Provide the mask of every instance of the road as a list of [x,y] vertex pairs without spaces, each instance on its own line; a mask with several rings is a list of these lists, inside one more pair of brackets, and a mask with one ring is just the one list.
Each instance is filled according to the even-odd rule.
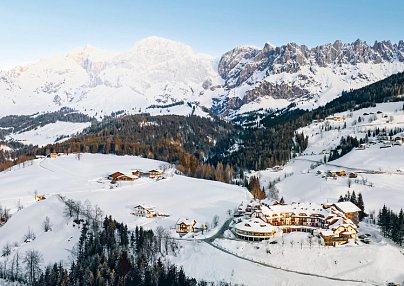
[[198,240],[204,242],[222,252],[240,259],[262,266],[286,272],[293,273],[301,275],[321,278],[335,281],[348,282],[369,285],[379,285],[374,283],[366,281],[360,280],[350,279],[346,279],[318,274],[305,272],[301,271],[288,269],[262,262],[258,261],[239,255],[228,250],[214,243],[216,239],[223,237],[224,232],[228,229],[231,222],[233,218],[229,218],[221,227],[217,233],[211,237],[200,240]]
[[372,174],[391,174],[404,175],[403,173],[399,172],[388,172],[372,170],[360,168],[354,168],[336,164],[329,163],[325,163],[322,161],[315,160],[309,159],[298,158],[294,158],[294,160],[297,160],[311,162],[320,164],[326,166],[331,166],[341,168],[352,171],[357,172]]

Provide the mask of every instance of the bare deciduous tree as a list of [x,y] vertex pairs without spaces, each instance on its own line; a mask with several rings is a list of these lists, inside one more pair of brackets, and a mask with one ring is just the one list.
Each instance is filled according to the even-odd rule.
[[40,274],[41,270],[41,265],[43,261],[43,258],[41,254],[36,250],[31,250],[27,251],[24,257],[24,261],[26,269],[26,273],[28,282],[29,285],[33,285],[37,280],[37,276]]
[[43,222],[43,226],[44,232],[47,232],[52,230],[52,226],[50,220],[48,216],[46,216],[44,221]]

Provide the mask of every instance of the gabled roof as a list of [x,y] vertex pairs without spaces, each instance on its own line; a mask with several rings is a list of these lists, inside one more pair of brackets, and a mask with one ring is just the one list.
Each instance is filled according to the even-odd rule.
[[178,225],[181,224],[190,225],[192,226],[196,224],[196,220],[195,219],[182,218],[178,219],[178,220],[176,224]]
[[162,171],[154,169],[152,170],[150,170],[149,173],[162,173]]
[[146,210],[153,210],[156,208],[153,206],[146,205],[142,204],[138,204],[140,205],[136,205],[134,208],[140,207]]
[[117,171],[113,173],[109,176],[113,177],[117,177],[123,175],[124,175],[124,173],[119,171]]
[[116,178],[127,177],[133,179],[137,179],[138,177],[139,176],[135,176],[131,174],[124,174],[114,177]]
[[344,201],[346,202],[339,202],[334,204],[338,209],[345,213],[357,212],[361,211],[356,205],[349,201]]
[[235,225],[235,228],[239,230],[251,232],[264,233],[269,233],[273,232],[277,229],[276,228],[270,224],[269,224],[258,218],[252,218],[250,219],[241,221]]

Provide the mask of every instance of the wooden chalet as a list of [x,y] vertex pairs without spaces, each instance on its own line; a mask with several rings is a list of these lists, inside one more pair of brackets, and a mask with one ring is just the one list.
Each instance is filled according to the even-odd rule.
[[138,205],[134,207],[133,210],[132,214],[139,217],[143,217],[150,218],[158,216],[155,210],[155,207],[143,205]]
[[149,173],[149,178],[154,179],[161,177],[162,177],[163,173],[163,172],[159,170],[154,169],[152,170],[151,170],[147,173]]
[[133,176],[135,176],[140,177],[141,175],[141,171],[139,170],[132,170],[131,172]]
[[349,201],[345,201],[343,202],[339,202],[334,204],[335,208],[340,211],[348,218],[357,225],[358,225],[359,221],[359,212],[361,211],[356,205]]
[[336,175],[341,176],[345,176],[346,175],[346,171],[344,170],[339,170],[341,171],[336,171]]
[[357,178],[358,177],[357,173],[353,172],[352,172],[350,173],[349,174],[349,178]]
[[197,223],[195,219],[181,218],[177,221],[176,226],[176,232],[182,234],[190,233],[195,231],[195,227]]
[[113,180],[120,176],[124,175],[124,173],[118,171],[116,172],[115,172],[108,176],[108,179]]
[[125,174],[121,172],[117,171],[119,172],[114,172],[114,173],[108,176],[108,180],[109,178],[113,184],[119,181],[133,181],[139,178],[137,177],[139,176],[135,176],[131,174]]
[[41,201],[46,199],[45,195],[36,195],[36,199],[37,201]]

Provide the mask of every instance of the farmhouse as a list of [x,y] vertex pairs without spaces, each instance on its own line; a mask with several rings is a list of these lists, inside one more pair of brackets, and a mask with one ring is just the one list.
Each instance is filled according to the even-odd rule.
[[133,176],[135,176],[140,177],[141,175],[141,171],[139,170],[132,170],[131,172]]
[[131,213],[136,216],[141,217],[151,218],[157,216],[157,214],[155,210],[155,207],[143,205],[138,205],[133,208],[135,210]]
[[356,174],[358,173],[352,172],[350,173],[349,174],[349,178],[357,178],[358,175]]
[[36,195],[36,199],[37,201],[41,201],[46,199],[45,195]]
[[329,116],[325,119],[327,120],[334,121],[343,121],[344,119],[344,117],[342,116],[338,116],[339,115],[335,116]]
[[188,233],[190,232],[194,232],[195,230],[196,223],[197,223],[195,219],[181,218],[177,220],[176,227],[176,232],[182,234]]
[[163,174],[163,172],[159,170],[153,169],[154,170],[150,170],[149,173],[149,178],[154,179],[161,177]]
[[114,180],[120,176],[124,175],[124,173],[118,171],[116,172],[115,172],[108,176],[108,179],[113,180]]
[[133,181],[139,178],[140,177],[132,174],[134,173],[128,174],[126,174],[122,172],[118,171],[108,176],[108,180],[109,178],[113,184],[117,182],[118,181]]
[[345,176],[346,175],[346,171],[344,170],[339,170],[341,171],[336,171],[336,174],[339,176]]

